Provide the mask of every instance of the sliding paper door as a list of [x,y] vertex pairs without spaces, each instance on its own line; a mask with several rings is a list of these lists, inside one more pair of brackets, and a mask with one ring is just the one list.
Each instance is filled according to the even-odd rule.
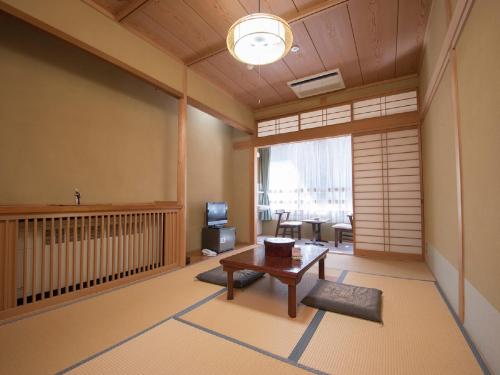
[[422,257],[422,208],[419,130],[415,129],[385,132],[374,134],[353,136],[353,169],[355,249],[358,254],[363,254],[369,251],[383,252],[388,255],[395,254],[413,254],[409,257]]

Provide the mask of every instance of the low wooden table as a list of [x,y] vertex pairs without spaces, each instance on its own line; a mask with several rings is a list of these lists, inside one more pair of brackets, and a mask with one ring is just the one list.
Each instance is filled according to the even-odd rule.
[[234,297],[233,288],[233,272],[246,269],[267,273],[277,278],[283,283],[288,285],[288,315],[294,319],[296,316],[296,308],[297,304],[296,297],[296,287],[300,282],[306,271],[315,263],[319,261],[319,278],[324,280],[324,260],[328,254],[328,249],[311,246],[305,246],[301,248],[302,259],[296,260],[291,258],[277,257],[266,257],[264,247],[259,247],[220,260],[224,270],[227,274],[228,286],[227,299],[231,301]]

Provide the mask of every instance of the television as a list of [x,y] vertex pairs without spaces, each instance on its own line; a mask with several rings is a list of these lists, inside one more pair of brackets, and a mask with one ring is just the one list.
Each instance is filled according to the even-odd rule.
[[228,207],[226,202],[206,202],[206,226],[211,227],[221,227],[228,222],[227,217]]

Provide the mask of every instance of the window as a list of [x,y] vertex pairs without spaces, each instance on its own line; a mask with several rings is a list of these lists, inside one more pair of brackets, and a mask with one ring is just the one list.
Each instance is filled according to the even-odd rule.
[[329,220],[333,223],[344,222],[348,221],[347,215],[352,213],[352,181],[351,138],[347,136],[315,141],[279,145],[270,147],[269,184],[268,194],[272,211],[283,209],[291,211],[294,219],[304,219],[318,217]]

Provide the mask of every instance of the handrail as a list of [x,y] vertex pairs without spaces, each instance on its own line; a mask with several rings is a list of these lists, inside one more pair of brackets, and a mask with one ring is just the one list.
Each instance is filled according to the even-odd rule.
[[64,213],[73,214],[84,213],[107,212],[132,211],[136,211],[160,209],[180,209],[183,207],[176,202],[168,201],[155,201],[157,202],[143,203],[117,203],[101,204],[79,205],[50,204],[40,205],[0,205],[0,215],[23,215],[46,214],[60,214]]

